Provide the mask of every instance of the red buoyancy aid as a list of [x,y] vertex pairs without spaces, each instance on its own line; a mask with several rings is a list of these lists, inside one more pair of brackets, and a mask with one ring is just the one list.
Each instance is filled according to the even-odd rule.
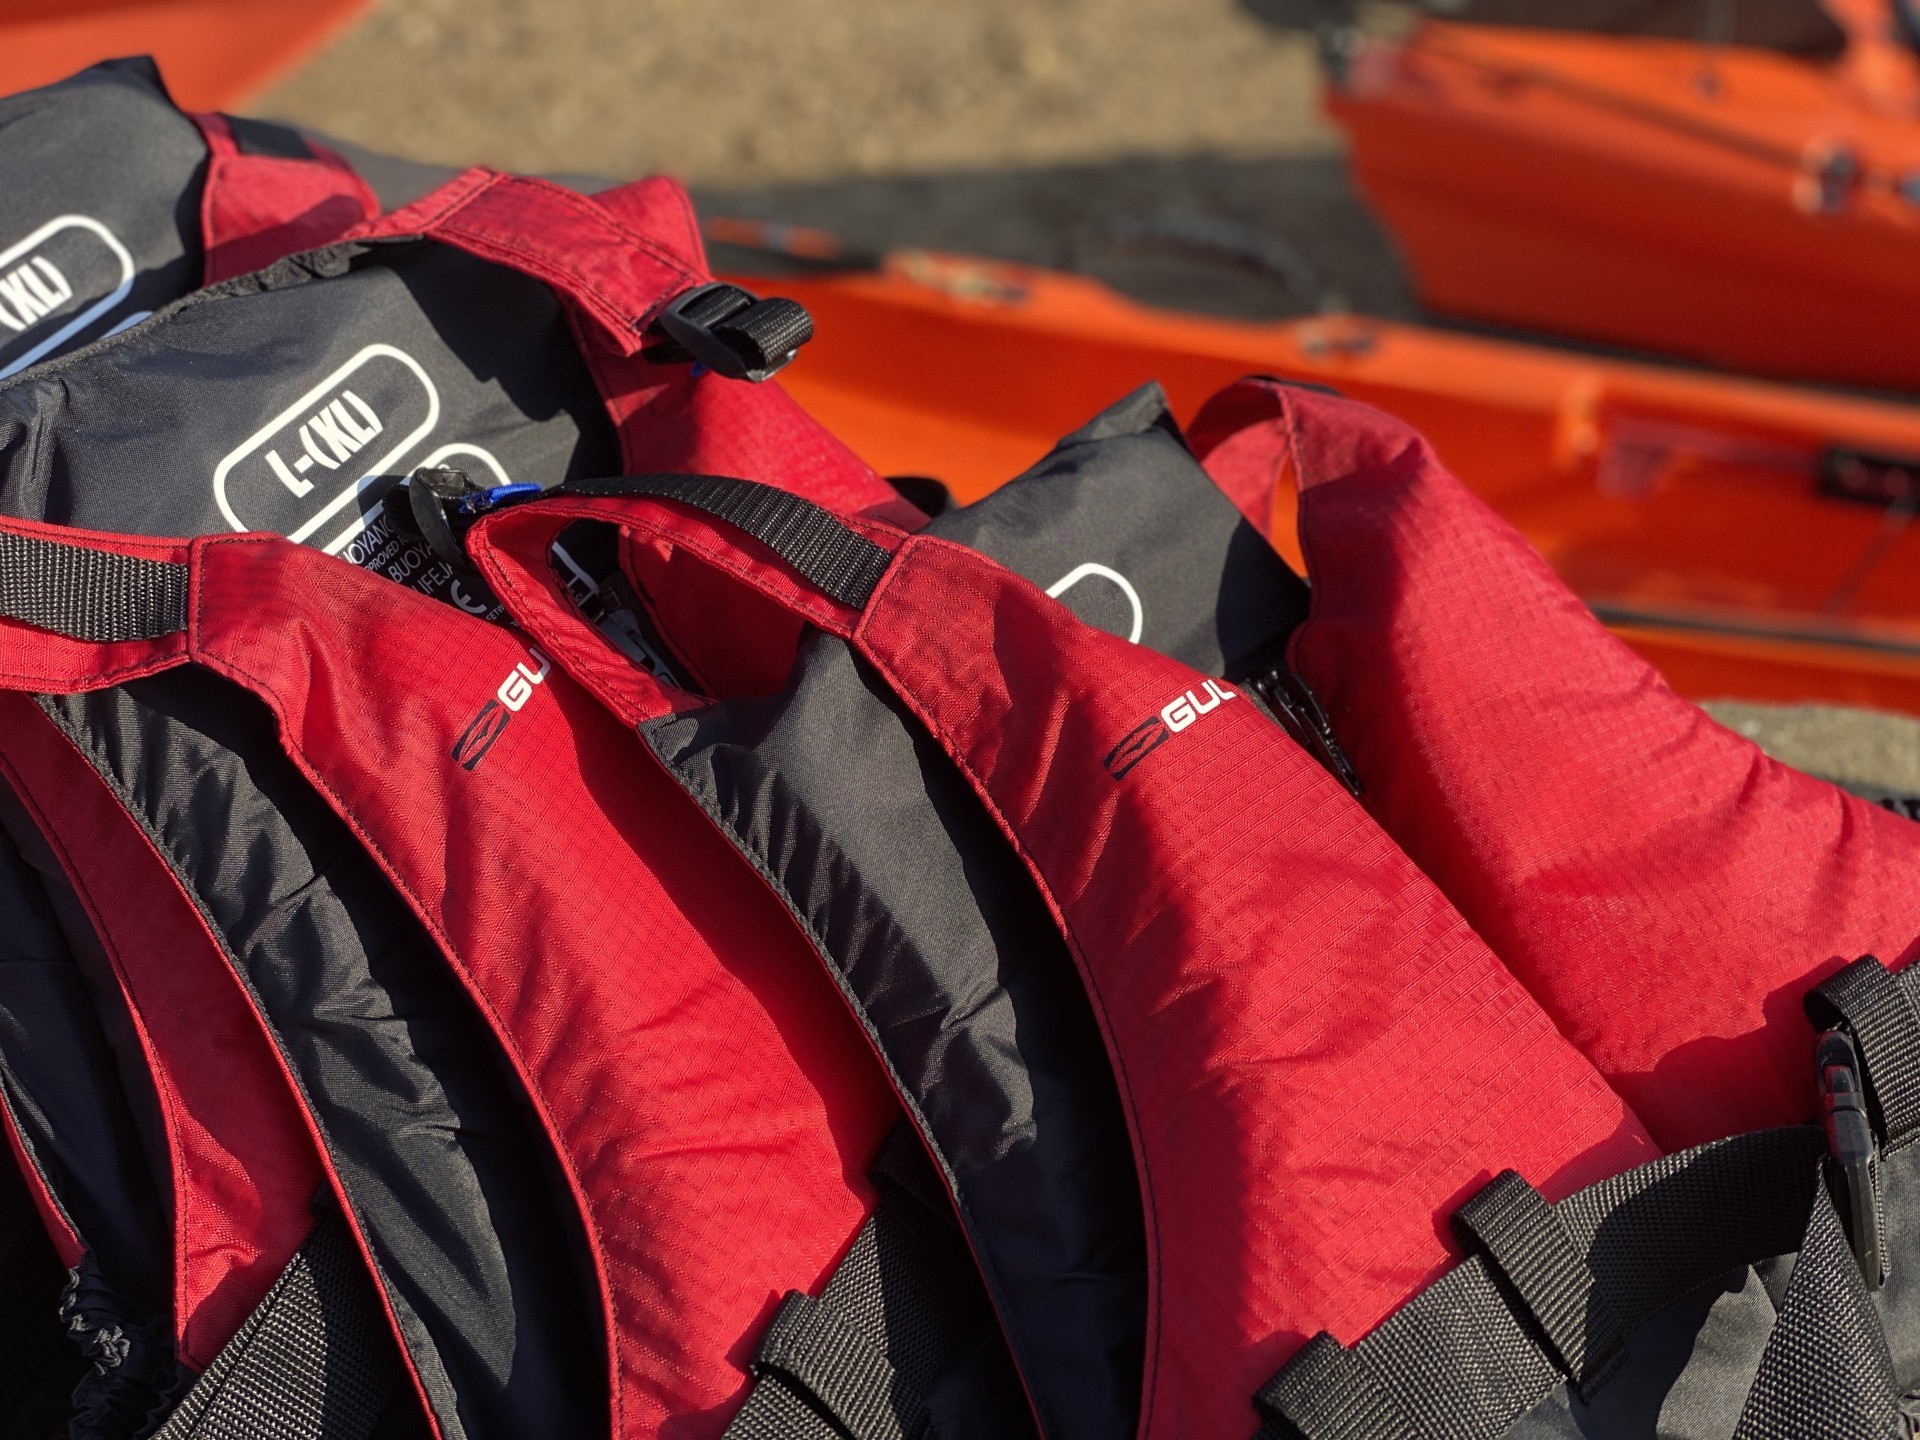
[[[671,644],[677,617],[728,593],[742,633],[764,637],[752,656],[701,649],[689,667],[722,698],[742,696],[736,751],[770,729],[803,626],[838,640],[951,761],[1029,869],[1094,1001],[1136,1151],[1147,1237],[1150,1302],[1141,1434],[1227,1439],[1251,1429],[1250,1393],[1316,1329],[1357,1337],[1451,1261],[1444,1219],[1458,1201],[1508,1165],[1560,1196],[1657,1153],[1638,1121],[1435,890],[1337,785],[1245,697],[1164,658],[1081,624],[1037,589],[962,547],[863,521],[846,527],[792,497],[734,481],[658,476],[621,500],[560,495],[481,520],[467,547],[528,634],[641,732],[670,768],[715,704],[620,662],[572,608],[545,557],[557,534],[583,519],[617,525],[625,564]],[[793,851],[813,854],[813,832],[791,818],[791,789],[742,766],[760,808],[707,796],[708,813],[777,886]],[[927,1118],[900,1054],[881,1049],[937,1157],[952,1143]],[[817,924],[816,942],[857,1010],[861,997]],[[787,884],[782,897],[804,918],[808,902]],[[1017,1356],[1028,1358],[1016,1315],[1008,1318]]]
[[201,286],[268,264],[286,254],[326,244],[379,213],[373,193],[337,156],[283,126],[215,114],[184,114],[173,105],[150,59],[105,61],[54,85],[0,98],[0,378],[99,339]]
[[1245,381],[1215,398],[1195,420],[1191,440],[1210,472],[1256,525],[1270,527],[1281,487],[1299,487],[1299,533],[1314,588],[1311,617],[1292,640],[1292,661],[1322,698],[1366,788],[1366,804],[1669,1150],[1807,1117],[1809,1033],[1799,1003],[1808,988],[1863,951],[1902,964],[1920,943],[1920,827],[1775,762],[1671,692],[1652,669],[1606,632],[1520,536],[1450,475],[1414,430],[1371,408],[1277,381]]
[[[234,686],[226,705],[262,704],[274,719],[285,755],[365,847],[480,1005],[547,1132],[579,1214],[604,1319],[609,1390],[570,1403],[608,1414],[616,1436],[719,1435],[745,1383],[746,1351],[782,1290],[812,1288],[839,1257],[872,1203],[863,1171],[895,1109],[828,988],[820,986],[790,921],[612,716],[524,637],[279,540],[255,536],[159,543],[8,521],[9,558],[133,556],[171,597],[150,602],[137,637],[82,642],[10,622],[0,625],[0,667],[10,688],[61,696],[111,686],[109,696],[180,678]],[[309,1123],[321,1134],[333,1184],[372,1264],[440,1435],[536,1433],[554,1414],[488,1415],[454,1359],[461,1342],[400,1300],[426,1256],[402,1254],[366,1231],[367,1196],[344,1170],[338,1120],[314,1085],[336,1082],[300,1066],[287,1030],[268,1017]],[[122,787],[118,802],[151,821],[151,800],[128,785],[138,763],[90,755]],[[200,888],[194,894],[231,956],[241,943]],[[75,630],[72,586],[39,619]],[[577,1333],[550,1338],[579,1352],[590,1337]]]

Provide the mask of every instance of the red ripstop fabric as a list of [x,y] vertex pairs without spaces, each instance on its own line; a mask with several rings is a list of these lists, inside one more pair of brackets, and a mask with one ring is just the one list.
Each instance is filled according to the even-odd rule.
[[[1142,1435],[1242,1440],[1254,1426],[1251,1393],[1321,1327],[1351,1342],[1456,1259],[1446,1219],[1458,1203],[1509,1165],[1557,1198],[1658,1153],[1638,1121],[1444,900],[1354,801],[1248,700],[1169,660],[1083,625],[1034,587],[965,548],[867,523],[855,527],[897,553],[861,614],[816,594],[757,542],[666,502],[556,498],[481,521],[468,547],[517,620],[631,720],[703,704],[623,665],[575,618],[540,560],[556,531],[571,519],[595,517],[622,525],[637,584],[664,607],[676,583],[756,592],[774,604],[761,630],[792,640],[802,620],[847,637],[953,758],[1030,867],[1075,955],[1110,1047],[1142,1174],[1152,1293]],[[1194,717],[1151,745],[1139,733],[1183,702]],[[785,670],[770,665],[758,683],[776,686]]]
[[[812,1289],[831,1271],[874,1203],[864,1171],[898,1109],[791,920],[615,718],[518,635],[305,548],[270,537],[210,537],[182,547],[9,521],[4,530],[159,558],[191,554],[191,622],[187,637],[87,646],[0,621],[0,674],[8,688],[71,692],[190,661],[259,695],[278,717],[287,753],[375,857],[480,1003],[548,1129],[582,1213],[606,1305],[615,1435],[717,1437],[745,1392],[750,1352],[786,1289]],[[475,722],[493,738],[474,755]]]
[[419,200],[353,232],[353,240],[423,236],[541,278],[567,303],[582,352],[618,430],[624,467],[632,473],[688,470],[751,475],[844,513],[872,512],[906,525],[925,522],[882,478],[801,409],[775,382],[753,385],[697,376],[688,364],[655,364],[640,353],[662,338],[649,332],[660,311],[681,293],[712,281],[687,192],[670,179],[649,178],[588,197],[551,183],[475,168]]
[[[311,1204],[323,1181],[318,1154],[272,1044],[198,910],[105,781],[28,696],[0,692],[0,772],[48,840],[113,965],[132,1022],[151,1070],[170,1159],[174,1224],[174,1340],[181,1360],[202,1371],[267,1293],[312,1226]],[[70,1234],[65,1263],[79,1263]]]
[[190,113],[210,151],[200,205],[205,259],[204,282],[209,284],[261,269],[288,255],[330,244],[350,229],[372,220],[381,210],[373,192],[342,158],[308,140],[310,160],[241,152],[226,116],[215,113]]
[[1291,641],[1293,667],[1319,694],[1366,787],[1367,808],[1433,879],[1668,1149],[1808,1118],[1813,1105],[1810,1034],[1800,1008],[1804,992],[1862,952],[1905,964],[1920,934],[1920,826],[1777,763],[1670,691],[1653,669],[1605,631],[1523,538],[1449,474],[1417,432],[1370,407],[1272,381],[1248,380],[1215,397],[1193,423],[1191,441],[1214,478],[1263,530],[1289,484],[1300,490],[1298,527],[1313,586],[1311,617]]

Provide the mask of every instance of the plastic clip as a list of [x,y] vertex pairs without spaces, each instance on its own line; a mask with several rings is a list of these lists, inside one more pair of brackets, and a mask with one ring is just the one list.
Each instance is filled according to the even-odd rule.
[[1878,1290],[1884,1281],[1884,1256],[1874,1164],[1878,1151],[1860,1059],[1851,1039],[1843,1030],[1821,1032],[1816,1043],[1816,1066],[1822,1123],[1844,1201],[1843,1218],[1867,1290]]
[[666,342],[646,348],[642,355],[658,364],[693,362],[697,374],[706,371],[728,378],[762,382],[786,366],[814,333],[812,319],[804,307],[794,301],[777,297],[762,299],[735,285],[717,282],[693,288],[672,300],[659,315],[654,325]]

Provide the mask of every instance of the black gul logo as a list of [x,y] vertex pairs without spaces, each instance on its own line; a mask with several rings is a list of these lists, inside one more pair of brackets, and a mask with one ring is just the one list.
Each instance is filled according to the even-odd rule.
[[235,531],[268,530],[303,543],[316,535],[432,431],[440,415],[440,396],[423,367],[408,354],[388,344],[370,344],[302,395],[221,460],[213,476],[213,493],[222,515]]
[[1188,690],[1177,696],[1158,712],[1132,729],[1105,757],[1104,766],[1115,781],[1125,777],[1150,754],[1226,701],[1238,698],[1238,693],[1225,688],[1220,682],[1208,679],[1198,691]]
[[543,684],[551,669],[551,662],[538,648],[529,646],[529,656],[533,663],[521,662],[510,672],[456,742],[450,753],[452,759],[466,771],[473,771],[499,738],[513,718],[531,699],[535,687]]
[[55,217],[0,252],[0,378],[6,377],[47,356],[113,311],[131,292],[136,269],[130,252],[104,224],[87,216],[71,214]]

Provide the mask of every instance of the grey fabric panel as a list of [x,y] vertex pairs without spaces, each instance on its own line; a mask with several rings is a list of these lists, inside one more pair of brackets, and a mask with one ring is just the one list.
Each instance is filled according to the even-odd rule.
[[376,1253],[385,1290],[449,1439],[593,1433],[606,1425],[603,1327],[580,1224],[536,1118],[485,1025],[432,941],[365,852],[280,752],[271,715],[255,697],[207,673],[183,668],[112,691],[41,701],[141,822],[209,919],[281,1046]]
[[140,1312],[127,1318],[157,1323],[171,1315],[170,1171],[153,1084],[110,964],[63,873],[11,789],[0,782],[0,1088],[42,1175],[115,1290]]
[[1142,643],[1205,674],[1228,675],[1295,627],[1306,615],[1308,588],[1234,507],[1187,451],[1159,385],[1148,385],[1062,440],[1042,462],[983,499],[932,520],[927,532],[977,549],[1049,592],[1081,572],[1057,597],[1080,618],[1104,630]]
[[1055,1440],[1130,1434],[1138,1407],[1145,1316],[1144,1233],[1131,1152],[1111,1071],[1076,969],[1025,870],[951,763],[839,639],[814,633],[805,640],[789,685],[779,696],[736,699],[641,727],[646,742],[783,897],[808,931],[884,1055],[943,1166],[1046,1431]]
[[378,503],[391,485],[427,462],[466,470],[485,484],[615,473],[620,457],[613,427],[557,297],[541,282],[430,241],[401,241],[318,250],[192,295],[133,330],[0,383],[0,513],[125,533],[183,537],[248,529],[288,534],[476,613],[500,614],[475,577],[456,576],[418,541],[394,534]]
[[88,343],[140,313],[155,310],[198,286],[203,271],[200,207],[207,152],[197,128],[169,101],[150,60],[104,62],[56,85],[0,98],[0,312],[0,374]]

